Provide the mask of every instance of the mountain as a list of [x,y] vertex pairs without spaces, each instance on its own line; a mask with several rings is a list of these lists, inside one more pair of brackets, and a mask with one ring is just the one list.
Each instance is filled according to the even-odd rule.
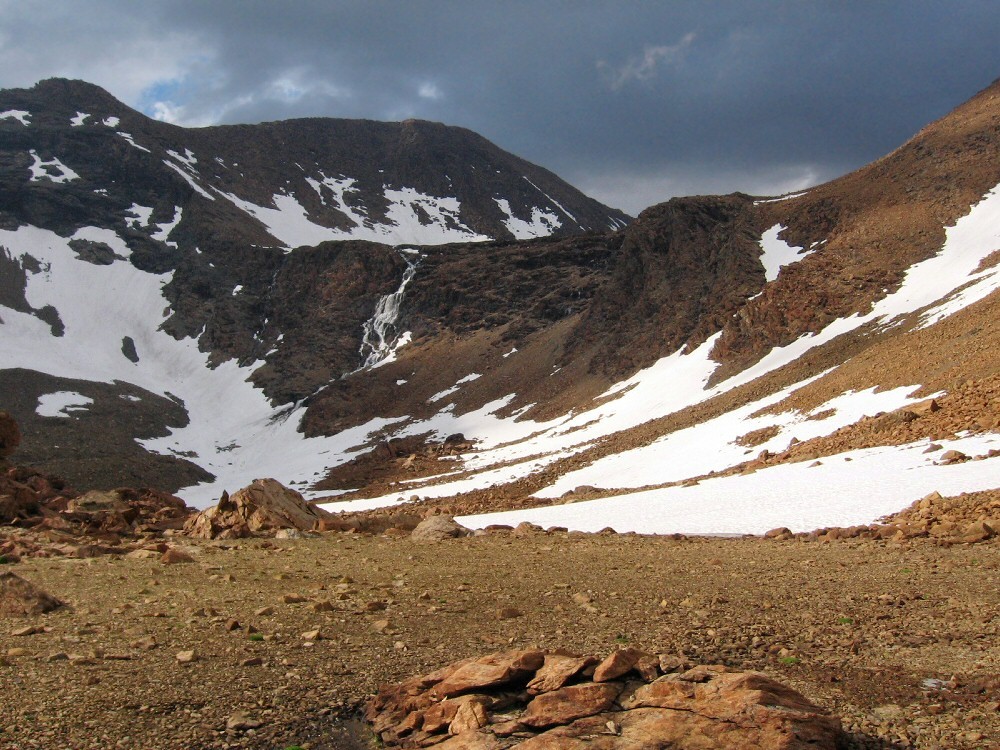
[[[680,198],[649,208],[633,221],[580,197],[545,172],[485,146],[474,134],[425,123],[380,124],[314,120],[189,131],[150,121],[84,84],[55,81],[1,95],[0,353],[0,401],[23,425],[21,459],[86,486],[152,483],[202,505],[257,476],[272,476],[316,496],[343,495],[332,510],[383,506],[413,496],[464,516],[466,525],[524,521],[586,529],[736,533],[868,522],[936,489],[953,493],[996,486],[990,454],[1000,448],[996,290],[1000,283],[1000,83],[991,86],[887,156],[860,170],[797,195],[765,199],[741,194]],[[403,227],[403,211],[445,245],[376,234]],[[536,210],[565,218],[558,227],[536,218]],[[516,237],[545,224],[551,237]],[[944,459],[949,449],[983,461]]]

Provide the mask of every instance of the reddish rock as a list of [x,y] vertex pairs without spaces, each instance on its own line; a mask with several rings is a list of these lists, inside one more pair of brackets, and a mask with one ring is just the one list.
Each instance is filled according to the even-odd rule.
[[792,538],[793,534],[787,527],[778,527],[765,532],[764,537],[768,539],[786,540]]
[[603,712],[611,708],[622,687],[615,683],[586,683],[562,688],[555,691],[538,695],[529,703],[525,712],[518,720],[524,725],[536,728],[542,728],[571,722],[577,719]]
[[597,667],[593,676],[593,682],[604,682],[616,679],[631,671],[642,658],[648,655],[637,649],[631,647],[617,650],[604,659]]
[[598,662],[594,657],[582,657],[558,654],[547,654],[544,658],[544,663],[535,676],[526,686],[529,693],[535,695],[556,690],[562,687],[586,667]]
[[[619,682],[580,682],[596,659],[555,652],[525,651],[469,659],[380,690],[366,705],[366,715],[386,747],[467,750],[522,747],[526,750],[636,750],[668,747],[674,750],[833,750],[842,738],[839,722],[791,689],[755,672],[731,672],[723,666],[700,666],[641,685],[621,706],[616,702],[623,687]],[[607,665],[622,670],[634,655],[619,652]],[[444,694],[467,687],[478,682],[477,692],[441,699]],[[653,658],[640,655],[630,669],[655,674],[658,670],[638,669]],[[565,681],[566,685],[531,696],[526,685],[534,692]]]
[[13,573],[3,571],[0,575],[0,617],[27,616],[43,614],[63,606],[63,602],[40,589],[35,585]]
[[[729,727],[743,729],[747,734],[737,741],[706,746],[724,748],[762,747],[784,749],[800,748],[814,750],[825,748],[833,749],[840,730],[840,722],[810,702],[800,694],[760,673],[750,672],[729,672],[724,666],[697,667],[679,675],[669,675],[638,689],[624,707],[628,709],[663,708],[670,709],[669,713],[655,716],[659,732],[666,732],[663,738],[676,743],[675,737],[690,736],[692,732],[724,735],[730,732]],[[684,729],[685,724],[694,724],[691,728]],[[675,730],[668,728],[675,725],[679,728]]]
[[163,553],[160,558],[160,562],[165,565],[180,564],[193,563],[195,558],[175,548],[170,548]]
[[237,538],[258,534],[272,534],[280,529],[295,529],[307,531],[320,527],[324,521],[331,518],[331,514],[306,502],[300,493],[285,487],[273,479],[256,479],[249,485],[230,496],[224,493],[217,506],[206,510],[190,518],[185,525],[185,532],[192,536],[211,539],[222,538]]
[[544,653],[538,649],[531,651],[518,651],[492,655],[464,664],[435,686],[431,691],[433,695],[441,697],[450,697],[479,690],[501,686],[520,678],[528,677],[544,663]]
[[484,732],[466,732],[455,736],[433,746],[438,750],[499,750],[502,746],[493,734]]
[[448,728],[449,734],[456,735],[471,731],[475,731],[490,724],[484,703],[480,700],[473,699],[464,702],[460,705]]

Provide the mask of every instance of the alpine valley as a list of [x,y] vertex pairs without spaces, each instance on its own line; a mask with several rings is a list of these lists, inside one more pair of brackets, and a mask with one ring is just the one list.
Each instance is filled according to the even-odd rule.
[[[0,352],[0,399],[26,435],[19,459],[83,489],[151,485],[203,507],[258,476],[273,477],[313,498],[338,496],[330,510],[360,510],[418,498],[462,515],[518,510],[516,514],[465,519],[472,525],[525,520],[586,530],[733,533],[867,523],[933,490],[955,492],[996,486],[994,462],[941,462],[947,450],[975,457],[997,449],[996,296],[1000,278],[1000,98],[994,85],[887,156],[852,174],[796,195],[767,200],[739,194],[673,199],[630,219],[468,131],[427,122],[386,123],[317,119],[188,130],[150,120],[88,83],[49,79],[31,89],[0,92]],[[862,490],[889,472],[892,477],[876,496]]]
[[149,119],[89,83],[58,79],[0,92],[0,584],[0,749],[364,748],[678,750],[982,749],[1000,743],[1000,80],[871,165],[795,195],[677,197],[629,217],[467,130],[435,123],[317,119],[186,129]]

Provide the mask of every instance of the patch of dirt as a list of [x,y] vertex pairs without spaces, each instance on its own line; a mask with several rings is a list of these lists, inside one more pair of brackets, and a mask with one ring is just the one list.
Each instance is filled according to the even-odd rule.
[[780,427],[775,425],[771,425],[750,432],[740,436],[734,441],[736,444],[747,447],[754,447],[766,442],[777,435],[780,431]]

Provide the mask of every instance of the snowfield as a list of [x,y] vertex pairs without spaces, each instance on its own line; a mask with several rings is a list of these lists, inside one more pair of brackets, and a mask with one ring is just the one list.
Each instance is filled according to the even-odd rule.
[[[609,526],[620,532],[707,534],[760,534],[781,526],[798,533],[824,527],[868,524],[885,515],[897,512],[933,490],[946,495],[994,487],[1000,474],[1000,458],[944,466],[936,464],[934,455],[925,454],[926,442],[906,446],[868,449],[824,458],[815,466],[804,462],[769,467],[752,474],[706,480],[694,486],[661,489],[584,502],[508,512],[459,517],[458,523],[474,529],[493,524],[515,525],[527,521],[544,527],[559,526],[593,532]],[[991,434],[946,442],[943,447],[974,455],[1000,446],[1000,435]]]

